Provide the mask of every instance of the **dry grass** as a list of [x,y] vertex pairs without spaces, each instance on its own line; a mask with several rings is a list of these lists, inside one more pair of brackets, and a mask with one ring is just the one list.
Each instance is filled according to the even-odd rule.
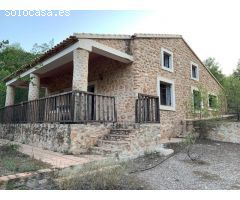
[[49,168],[50,166],[44,163],[19,152],[19,150],[18,152],[19,146],[14,144],[7,144],[0,146],[0,176],[24,172],[34,171],[45,168]]
[[[57,179],[56,180],[56,189],[67,190],[137,190],[148,189],[148,188],[144,182],[138,180],[135,176],[130,175],[126,173],[126,169],[121,165],[109,166],[105,167],[96,165],[91,167],[87,169],[86,168],[81,171],[77,176],[68,177]],[[91,170],[94,169],[96,170]]]

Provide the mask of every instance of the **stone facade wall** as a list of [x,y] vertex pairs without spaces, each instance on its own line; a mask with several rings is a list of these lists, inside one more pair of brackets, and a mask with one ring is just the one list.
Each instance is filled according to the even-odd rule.
[[[175,81],[176,111],[160,110],[161,126],[161,131],[162,137],[173,137],[182,134],[186,129],[186,124],[185,119],[188,118],[187,114],[189,111],[187,107],[191,97],[191,86],[199,87],[199,85],[203,86],[208,92],[217,94],[222,90],[221,87],[202,64],[184,41],[180,38],[154,38],[135,38],[134,40],[126,42],[120,42],[120,40],[112,40],[98,39],[97,41],[117,49],[126,51],[128,49],[134,57],[134,62],[127,66],[116,61],[113,61],[109,59],[102,58],[91,65],[96,66],[90,69],[89,77],[90,75],[89,81],[95,81],[97,86],[97,93],[100,93],[108,95],[116,95],[117,101],[118,121],[135,121],[135,102],[138,93],[157,95],[157,81],[158,77],[166,78]],[[172,73],[162,69],[160,64],[161,54],[161,47],[165,48],[173,53],[173,58],[174,72]],[[199,81],[191,79],[191,61],[199,65]],[[124,48],[124,43],[131,46]],[[102,76],[102,80],[98,79]]]
[[129,39],[93,39],[96,41],[105,45],[113,48],[126,53],[131,54],[132,54],[131,51],[131,40]]
[[[134,66],[135,75],[134,84],[136,88],[134,90],[135,93],[142,93],[154,95],[157,95],[157,78],[162,77],[175,81],[176,111],[172,111],[160,110],[161,130],[162,137],[176,136],[182,132],[185,128],[185,119],[188,111],[186,105],[191,97],[191,86],[198,87],[200,83],[210,92],[217,93],[222,89],[219,85],[196,57],[183,40],[179,38],[180,39],[135,39],[133,49],[133,53],[135,61],[133,64]],[[173,53],[173,61],[174,71],[173,73],[162,69],[160,63],[161,55],[160,57],[161,47],[165,48]],[[190,65],[191,61],[199,65],[199,81],[191,80],[191,70]]]
[[[124,121],[135,122],[135,104],[136,96],[133,91],[134,85],[134,69],[131,64],[126,64],[107,58],[103,57],[99,57],[90,61],[89,66],[89,78],[88,76],[89,83],[94,83],[96,87],[96,93],[98,94],[114,96],[116,97],[116,105],[118,121]],[[132,54],[131,45],[131,39],[93,39],[96,41],[103,44],[126,53]]]
[[115,96],[116,100],[116,106],[118,118],[118,121],[129,121],[133,122],[135,120],[135,116],[133,115],[135,108],[135,97],[133,91],[133,73],[131,65],[127,64],[121,63],[117,61],[102,57],[99,57],[89,62],[89,83],[95,85],[95,90],[96,94],[100,94],[104,95]]
[[47,86],[49,93],[48,95],[59,93],[62,93],[68,91],[66,90],[71,90],[72,86],[72,74],[62,74],[64,75],[54,77],[51,79],[51,83],[50,81]]

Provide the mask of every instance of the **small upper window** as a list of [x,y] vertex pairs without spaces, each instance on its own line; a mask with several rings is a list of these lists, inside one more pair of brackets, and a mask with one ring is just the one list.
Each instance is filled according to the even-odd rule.
[[169,68],[170,70],[171,66],[171,55],[166,52],[165,51],[163,57],[164,55],[164,67]]
[[173,56],[172,52],[169,51],[163,48],[161,50],[161,64],[162,68],[168,71],[173,72]]
[[209,99],[208,97],[209,103],[209,108],[214,109],[218,108],[217,107],[217,96],[210,94],[209,95]]
[[199,69],[197,64],[191,63],[191,78],[195,80],[199,80]]

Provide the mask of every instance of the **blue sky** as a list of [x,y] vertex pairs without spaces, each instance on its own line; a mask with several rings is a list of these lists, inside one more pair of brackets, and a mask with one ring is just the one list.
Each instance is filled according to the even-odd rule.
[[100,10],[94,11],[71,11],[70,17],[8,17],[4,16],[4,11],[0,11],[0,21],[1,27],[0,36],[0,40],[7,39],[12,43],[19,42],[24,49],[30,50],[34,43],[40,43],[49,42],[52,38],[56,44],[75,32],[96,33],[123,34],[145,33],[176,34],[182,35],[199,57],[203,60],[209,57],[215,57],[225,74],[230,74],[236,66],[239,58],[240,32],[239,25],[240,13],[237,4],[218,1],[218,4],[212,1],[202,2],[189,1],[187,6],[183,6],[181,1],[176,1],[170,5],[168,1],[163,1],[157,10],[145,11],[141,10],[135,11],[104,11]]
[[42,43],[50,41],[53,37],[55,44],[59,42],[69,36],[75,32],[98,33],[124,33],[128,34],[128,27],[130,24],[134,24],[143,17],[146,12],[140,11],[70,11],[71,15],[67,17],[23,17],[5,17],[2,10],[2,14],[0,16],[0,23],[3,28],[4,26],[4,31],[0,31],[0,40],[7,39],[12,43],[19,42],[23,48],[27,50],[31,49],[34,43]]

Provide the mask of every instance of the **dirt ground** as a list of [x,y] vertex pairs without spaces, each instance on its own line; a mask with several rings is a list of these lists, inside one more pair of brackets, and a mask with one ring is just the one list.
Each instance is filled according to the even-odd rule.
[[195,144],[192,149],[192,155],[200,158],[196,161],[191,161],[187,156],[186,151],[179,151],[179,147],[176,149],[178,153],[166,160],[156,167],[145,171],[136,172],[136,170],[143,170],[154,166],[166,158],[152,155],[139,158],[133,161],[131,170],[136,173],[131,174],[146,183],[152,189],[163,190],[167,189],[178,190],[182,190],[186,189],[191,190],[201,189],[205,190],[218,189],[240,190],[240,145],[238,144],[225,143],[208,141],[204,140],[205,141],[200,141]]

